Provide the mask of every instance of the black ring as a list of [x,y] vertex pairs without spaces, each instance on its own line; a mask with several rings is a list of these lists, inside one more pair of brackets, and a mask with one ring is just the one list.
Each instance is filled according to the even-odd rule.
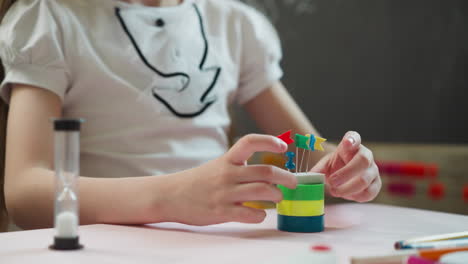
[[79,242],[79,237],[67,238],[54,237],[54,244],[49,247],[50,249],[57,250],[75,250],[82,249],[83,247]]

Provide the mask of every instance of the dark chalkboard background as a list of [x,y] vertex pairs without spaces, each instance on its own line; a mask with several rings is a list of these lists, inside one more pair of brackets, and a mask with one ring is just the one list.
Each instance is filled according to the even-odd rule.
[[[337,140],[348,130],[357,130],[368,141],[447,143],[468,143],[468,1],[458,0],[269,0],[244,0],[265,12],[276,26],[282,40],[284,59],[282,64],[285,74],[283,81],[291,93],[314,124],[325,137]],[[239,134],[253,131],[253,125],[242,113],[236,120]],[[314,97],[320,97],[321,104],[312,104],[318,100]]]

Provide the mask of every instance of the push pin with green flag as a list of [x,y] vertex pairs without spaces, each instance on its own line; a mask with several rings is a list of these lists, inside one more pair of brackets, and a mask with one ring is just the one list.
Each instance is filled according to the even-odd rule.
[[[310,152],[313,151],[318,150],[323,151],[324,149],[322,145],[321,144],[326,141],[326,139],[316,136],[312,134],[301,135],[299,134],[295,134],[296,157],[296,172],[298,172],[302,171],[303,166],[304,162],[304,158],[306,151],[308,149],[307,156],[305,164],[306,162],[306,171],[310,170],[309,169],[308,163],[309,163]],[[301,161],[298,164],[299,149],[302,149]]]
[[[296,152],[296,172],[297,172],[301,171],[302,167],[303,159],[305,151],[310,149],[307,143],[309,139],[309,137],[303,135],[297,134],[295,134]],[[298,163],[298,150],[299,148],[302,149],[301,161],[302,162]]]

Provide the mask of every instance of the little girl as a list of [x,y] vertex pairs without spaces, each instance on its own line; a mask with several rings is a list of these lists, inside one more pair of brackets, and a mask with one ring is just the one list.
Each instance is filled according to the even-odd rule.
[[[81,133],[80,222],[84,224],[97,223],[113,223],[130,224],[170,221],[196,225],[204,225],[232,221],[259,223],[265,218],[265,211],[242,206],[242,202],[256,200],[281,201],[282,193],[272,184],[281,184],[294,189],[297,180],[290,172],[269,165],[247,165],[246,161],[254,152],[263,151],[279,153],[287,151],[287,145],[273,136],[251,134],[241,138],[229,151],[227,133],[231,123],[227,108],[234,103],[242,104],[264,132],[275,135],[289,129],[299,133],[317,133],[280,82],[282,72],[279,64],[281,57],[280,42],[272,25],[260,14],[239,2],[231,0],[73,0],[19,0],[14,3],[4,0],[2,7],[10,7],[0,26],[0,54],[5,72],[1,88],[1,96],[9,105],[6,154],[5,195],[8,212],[17,224],[24,228],[50,227],[53,222],[53,148],[50,117],[80,117],[86,120]],[[362,145],[358,132],[348,132],[337,147],[326,145],[325,154],[314,154],[315,171],[327,174],[328,191],[331,195],[361,202],[372,200],[380,190],[381,182],[371,151]]]

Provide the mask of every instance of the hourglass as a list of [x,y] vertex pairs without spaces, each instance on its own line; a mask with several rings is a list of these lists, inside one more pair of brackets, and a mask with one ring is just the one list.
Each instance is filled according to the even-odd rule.
[[58,250],[70,250],[83,248],[79,243],[78,229],[79,223],[79,205],[78,188],[79,166],[80,144],[80,127],[82,120],[78,119],[56,119],[54,122],[54,143],[55,157],[54,161],[55,171],[55,195],[54,228],[55,230],[54,243],[50,248]]

